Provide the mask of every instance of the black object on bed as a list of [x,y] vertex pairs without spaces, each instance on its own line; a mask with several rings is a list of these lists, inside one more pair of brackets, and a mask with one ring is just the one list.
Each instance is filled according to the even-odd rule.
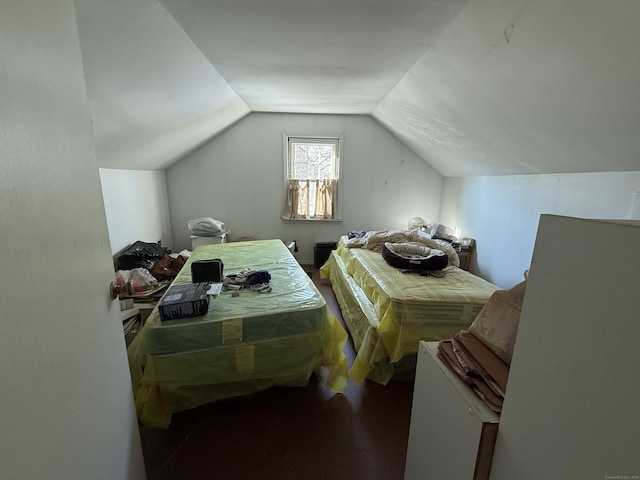
[[224,278],[223,269],[224,265],[222,259],[203,259],[191,262],[191,274],[193,283],[206,282],[211,282],[218,283],[222,282]]
[[448,263],[448,257],[443,251],[430,248],[422,244],[414,242],[400,243],[387,243],[383,245],[382,252],[382,256],[388,264],[397,268],[408,270],[431,271],[441,270],[447,267]]

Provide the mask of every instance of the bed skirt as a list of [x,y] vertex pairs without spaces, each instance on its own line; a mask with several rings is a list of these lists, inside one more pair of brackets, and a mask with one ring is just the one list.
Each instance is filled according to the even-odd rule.
[[500,288],[457,267],[450,266],[445,269],[445,278],[422,277],[414,274],[404,274],[386,264],[380,253],[364,249],[348,249],[342,239],[320,271],[321,277],[329,279],[341,309],[343,318],[353,340],[357,355],[348,377],[359,385],[367,378],[382,384],[414,367],[420,340],[437,341],[451,337],[469,326],[494,291]]

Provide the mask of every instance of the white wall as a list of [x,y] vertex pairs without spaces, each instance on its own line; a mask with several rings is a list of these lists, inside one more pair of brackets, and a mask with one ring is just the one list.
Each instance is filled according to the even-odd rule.
[[100,176],[112,254],[117,253],[125,247],[136,241],[155,242],[161,241],[163,246],[172,248],[172,237],[170,225],[165,173],[164,171],[140,171],[130,170],[100,169]]
[[[232,231],[231,239],[249,235],[260,239],[275,238],[297,241],[300,249],[297,256],[301,263],[313,263],[313,246],[318,241],[336,240],[351,230],[374,230],[407,227],[408,220],[417,215],[429,220],[438,219],[442,177],[368,116],[285,114],[252,113],[207,144],[166,171],[174,249],[191,248],[187,226],[188,219],[209,216],[225,222]],[[295,134],[324,135],[344,134],[341,183],[339,194],[342,216],[342,223],[299,222],[287,223],[280,219],[284,190],[283,135],[284,131]]]
[[444,184],[440,222],[446,225],[459,227],[465,236],[474,237],[477,241],[477,254],[472,261],[472,271],[505,289],[523,280],[523,271],[529,268],[539,217],[542,213],[591,218],[614,218],[619,219],[638,218],[638,208],[632,208],[640,193],[640,172],[627,172],[482,177],[446,178]]
[[0,377],[3,386],[0,395],[0,478],[8,480],[55,479],[139,479],[145,476],[118,303],[109,299],[108,288],[113,272],[76,26],[72,0],[42,0],[0,1],[0,226],[0,249],[3,253],[0,296]]

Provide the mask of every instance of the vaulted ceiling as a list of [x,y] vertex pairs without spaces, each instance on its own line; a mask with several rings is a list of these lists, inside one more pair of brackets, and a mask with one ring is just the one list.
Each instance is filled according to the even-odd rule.
[[603,2],[596,0],[199,0],[76,0],[76,10],[99,165],[106,168],[164,169],[252,111],[370,115],[444,176],[448,176],[640,170],[640,1]]

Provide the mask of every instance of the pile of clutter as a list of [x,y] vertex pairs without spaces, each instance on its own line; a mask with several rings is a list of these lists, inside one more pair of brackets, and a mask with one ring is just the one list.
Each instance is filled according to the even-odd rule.
[[271,277],[270,273],[266,270],[256,270],[252,267],[245,267],[240,273],[228,275],[224,277],[223,288],[230,291],[235,292],[242,290],[256,291],[262,293],[266,293],[271,292],[272,288],[270,283]]
[[166,285],[176,277],[190,256],[190,252],[186,250],[176,254],[159,244],[140,241],[136,241],[116,256],[115,263],[115,270],[116,284],[120,286],[131,284],[134,294],[139,295],[143,293],[152,291],[157,292],[158,288]]

